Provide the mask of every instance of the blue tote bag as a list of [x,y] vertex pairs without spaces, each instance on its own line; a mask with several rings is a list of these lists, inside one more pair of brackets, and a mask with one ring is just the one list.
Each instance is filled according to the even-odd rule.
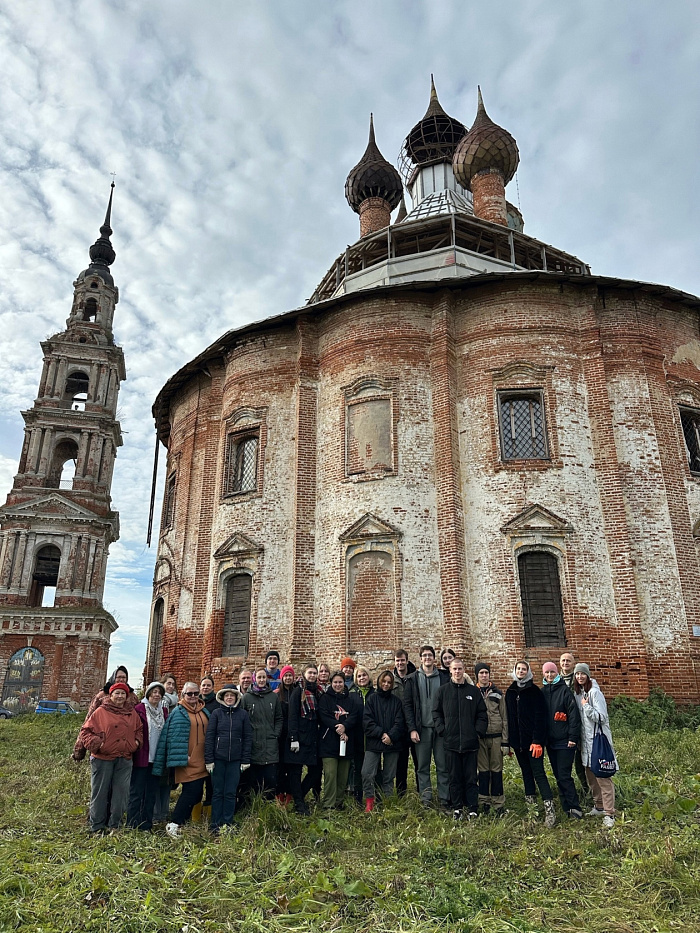
[[593,740],[592,746],[590,768],[594,775],[599,778],[611,778],[618,770],[613,749],[611,744],[599,725],[596,725]]

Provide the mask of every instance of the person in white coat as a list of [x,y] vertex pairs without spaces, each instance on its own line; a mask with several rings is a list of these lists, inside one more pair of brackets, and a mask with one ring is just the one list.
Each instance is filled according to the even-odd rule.
[[600,728],[613,748],[612,736],[609,723],[609,716],[605,698],[597,682],[591,679],[589,666],[585,663],[577,663],[574,672],[574,692],[581,716],[581,756],[585,769],[586,776],[593,798],[594,805],[588,816],[603,816],[603,825],[607,828],[614,827],[615,803],[615,788],[611,778],[598,777],[590,770],[593,741],[596,729]]

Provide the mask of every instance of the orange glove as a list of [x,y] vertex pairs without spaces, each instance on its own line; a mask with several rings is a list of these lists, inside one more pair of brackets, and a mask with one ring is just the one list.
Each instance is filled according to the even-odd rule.
[[557,711],[554,715],[554,720],[557,721],[567,721],[567,714],[564,712]]
[[533,743],[530,747],[530,751],[532,755],[532,757],[537,758],[541,758],[543,755],[543,746],[539,745]]

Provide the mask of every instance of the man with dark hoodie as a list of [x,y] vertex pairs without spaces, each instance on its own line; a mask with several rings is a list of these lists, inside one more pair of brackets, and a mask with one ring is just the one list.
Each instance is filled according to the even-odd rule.
[[241,695],[236,685],[228,684],[216,693],[218,705],[210,715],[205,741],[205,764],[212,781],[213,791],[210,830],[217,836],[221,827],[232,825],[235,812],[237,790],[241,773],[250,767],[252,740],[252,732],[249,714],[241,707]]
[[479,787],[479,803],[484,813],[488,813],[492,809],[495,814],[499,815],[503,813],[505,804],[503,781],[503,754],[510,751],[508,744],[508,723],[504,693],[493,684],[490,675],[490,666],[484,662],[478,662],[475,666],[476,684],[485,702],[488,716],[488,726],[485,736],[480,739],[477,763]]
[[282,708],[278,697],[269,686],[265,668],[255,671],[255,679],[249,691],[241,699],[241,707],[249,713],[252,730],[251,773],[251,782],[254,788],[270,799],[274,796],[279,758],[279,739],[282,731],[283,721]]
[[450,664],[451,679],[438,690],[434,713],[435,727],[439,735],[443,736],[450,788],[450,794],[454,819],[463,819],[465,806],[468,819],[477,818],[478,812],[477,760],[480,738],[486,734],[488,723],[488,716],[484,700],[478,688],[466,682],[464,662],[456,657]]
[[381,786],[383,798],[391,795],[399,758],[399,754],[405,738],[405,722],[402,703],[393,693],[394,683],[394,674],[386,669],[378,677],[376,690],[368,696],[363,715],[363,725],[365,737],[365,753],[362,769],[363,790],[366,800],[365,812],[372,812],[375,802],[375,778],[383,756]]

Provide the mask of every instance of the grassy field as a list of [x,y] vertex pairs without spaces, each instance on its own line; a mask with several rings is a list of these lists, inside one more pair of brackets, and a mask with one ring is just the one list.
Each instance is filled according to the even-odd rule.
[[516,765],[507,762],[506,791],[510,814],[500,821],[482,817],[475,823],[457,825],[440,813],[422,811],[414,794],[366,815],[354,806],[327,818],[319,813],[306,820],[262,802],[241,820],[236,832],[213,842],[200,827],[188,828],[181,839],[125,830],[113,836],[92,839],[86,832],[89,766],[68,761],[80,717],[37,716],[0,723],[0,931],[135,933],[188,933],[328,931],[503,933],[517,931],[652,933],[700,931],[700,737],[697,713],[679,717],[662,697],[651,704],[620,703],[614,715],[613,731],[623,771],[616,779],[620,816],[613,831],[603,831],[599,820],[559,823],[551,832],[527,819]]

